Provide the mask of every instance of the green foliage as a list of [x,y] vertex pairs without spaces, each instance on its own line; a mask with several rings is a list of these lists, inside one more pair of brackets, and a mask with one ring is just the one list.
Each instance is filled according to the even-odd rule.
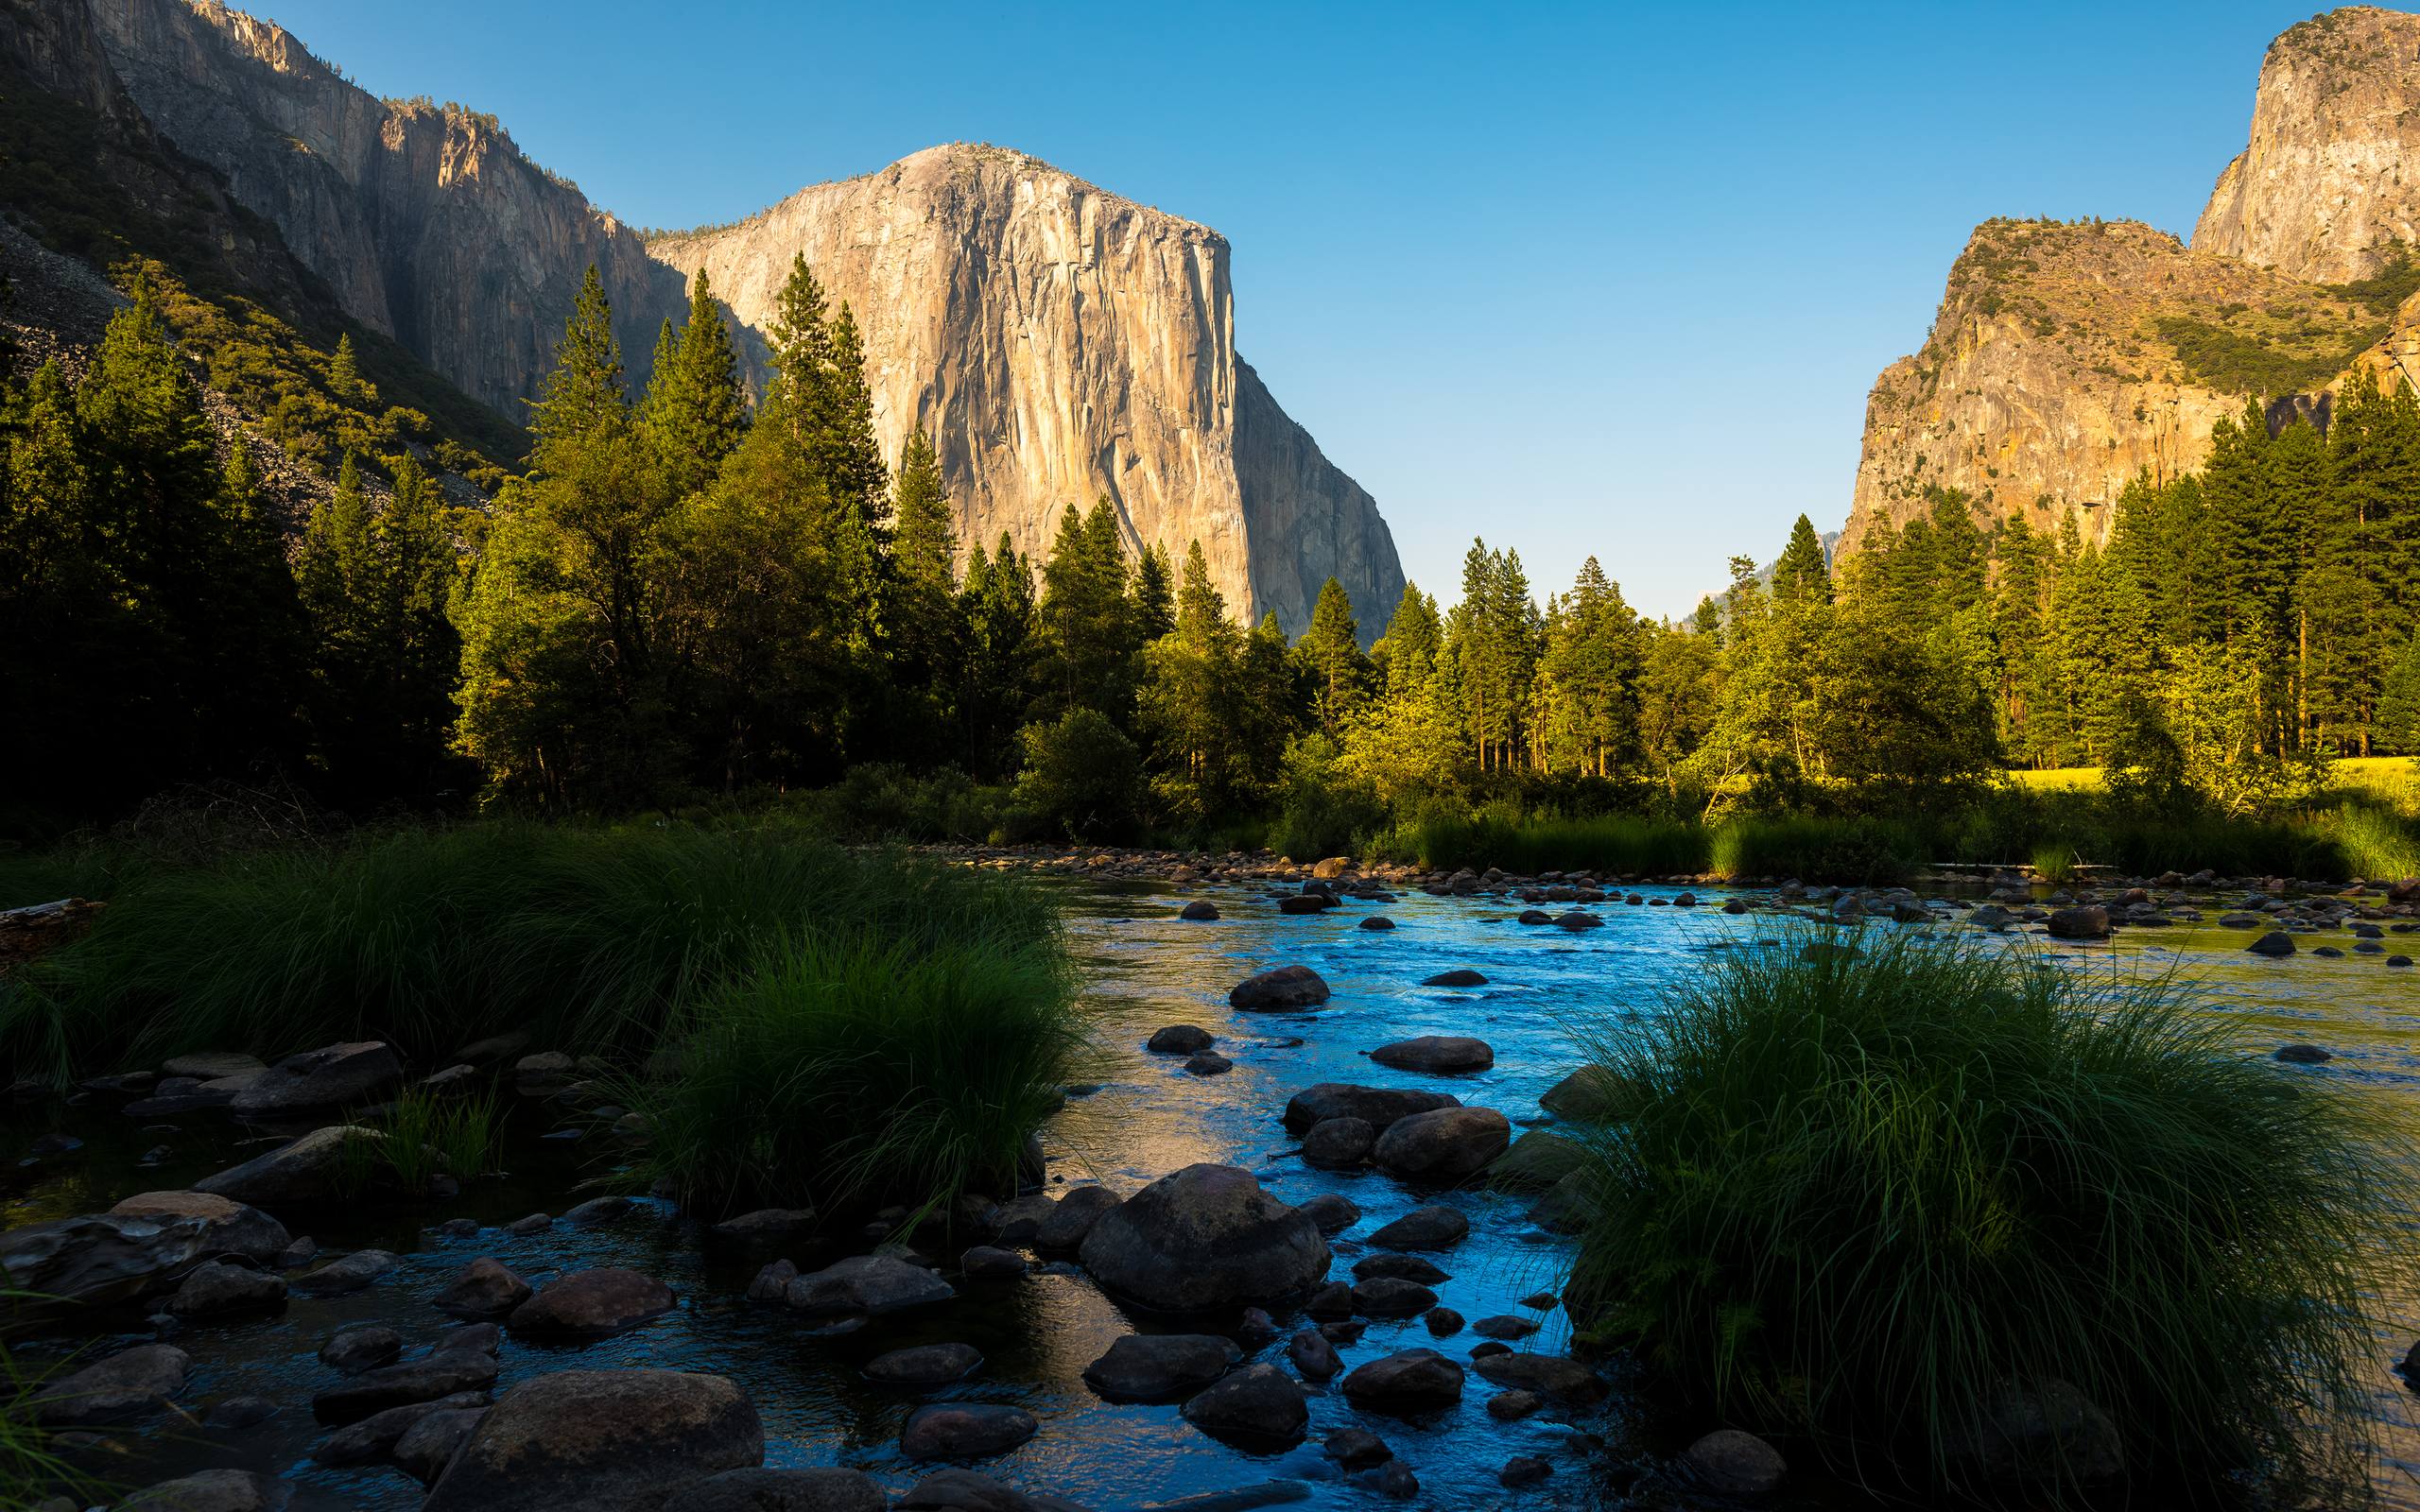
[[499,1110],[495,1092],[450,1095],[410,1087],[385,1108],[361,1136],[347,1140],[339,1151],[338,1189],[352,1194],[380,1184],[413,1197],[430,1193],[432,1179],[441,1175],[462,1182],[493,1173],[500,1151]]
[[[0,1506],[35,1507],[53,1496],[69,1495],[79,1504],[98,1503],[108,1495],[108,1488],[67,1460],[53,1443],[54,1435],[35,1421],[34,1400],[47,1383],[47,1376],[23,1366],[5,1346],[0,1346]],[[44,1299],[14,1291],[0,1291],[0,1314]]]
[[650,1130],[642,1173],[671,1183],[687,1204],[721,1212],[771,1204],[797,1207],[894,1200],[942,1204],[961,1190],[1012,1191],[1024,1140],[1056,1108],[1086,1044],[1070,970],[1054,936],[979,920],[955,939],[911,946],[869,931],[786,938],[697,1005],[697,1029],[679,1041],[676,1076],[631,1082],[622,1092]]
[[[2178,984],[2042,971],[2028,956],[1894,935],[1802,957],[1798,934],[1723,953],[1670,988],[1661,1013],[1579,1024],[1583,1050],[1626,1096],[1591,1143],[1594,1211],[1567,1296],[1582,1319],[1635,1342],[1641,1362],[1709,1417],[1769,1432],[1809,1436],[1836,1466],[1875,1479],[1893,1469],[1922,1488],[1977,1487],[1956,1446],[1975,1440],[2003,1383],[2067,1382],[2116,1418],[2136,1484],[2152,1475],[2181,1498],[2221,1501],[2231,1472],[2315,1473],[2366,1486],[2377,1288],[2411,1253],[2398,1221],[2405,1142],[2348,1090],[2258,1059]],[[2054,1459],[2034,1468],[2060,1491],[2074,1469]]]
[[831,786],[788,796],[782,811],[836,838],[861,843],[895,840],[982,843],[1011,833],[1021,836],[1030,818],[1013,805],[1013,790],[1007,784],[983,785],[953,766],[922,773],[898,764],[872,763],[854,765]]
[[2332,379],[2386,333],[2384,322],[2322,332],[2323,339],[2283,338],[2276,330],[2242,331],[2190,316],[2159,316],[2152,322],[2157,334],[2171,346],[2188,373],[2197,383],[2223,393],[2277,397],[2311,391]]
[[1028,725],[1020,733],[1024,769],[1016,789],[1018,802],[1045,824],[1078,838],[1095,838],[1117,833],[1133,821],[1143,794],[1140,756],[1132,742],[1102,714],[1080,705],[1048,724]]

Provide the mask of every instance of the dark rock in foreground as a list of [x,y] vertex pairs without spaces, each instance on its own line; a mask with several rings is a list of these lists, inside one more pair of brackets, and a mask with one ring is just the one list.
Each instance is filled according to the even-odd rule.
[[888,1503],[879,1485],[861,1471],[838,1468],[791,1469],[731,1469],[690,1483],[663,1503],[662,1512],[882,1512]]
[[901,1451],[908,1459],[921,1460],[977,1458],[1004,1452],[1027,1442],[1038,1430],[1038,1422],[1028,1414],[1015,1407],[981,1402],[947,1402],[919,1408],[909,1416],[901,1435]]
[[1746,1499],[1762,1498],[1777,1490],[1787,1476],[1787,1465],[1779,1452],[1758,1436],[1740,1431],[1725,1429],[1711,1433],[1695,1441],[1684,1454],[1685,1462],[1697,1480],[1718,1495]]
[[1217,1381],[1242,1357],[1240,1349],[1227,1338],[1205,1334],[1133,1334],[1115,1339],[1107,1352],[1086,1368],[1082,1378],[1098,1397],[1113,1402],[1161,1402],[1179,1400]]
[[185,1352],[169,1345],[154,1344],[128,1349],[48,1383],[33,1396],[30,1412],[33,1421],[48,1429],[69,1429],[132,1420],[167,1406],[182,1388],[191,1363]]
[[340,1108],[369,1106],[402,1079],[401,1064],[390,1047],[375,1040],[337,1044],[287,1057],[261,1073],[236,1093],[229,1106],[239,1118],[272,1119]]
[[26,1295],[98,1305],[130,1299],[164,1287],[202,1260],[215,1257],[271,1265],[290,1242],[286,1230],[276,1220],[246,1205],[222,1197],[187,1192],[153,1192],[129,1197],[104,1213],[41,1222],[0,1232],[0,1274],[9,1288]]
[[894,1349],[875,1357],[865,1366],[864,1372],[869,1379],[884,1384],[924,1388],[949,1383],[968,1376],[982,1364],[983,1356],[976,1348],[960,1343],[942,1343]]
[[1299,1136],[1325,1120],[1345,1117],[1359,1118],[1380,1132],[1406,1116],[1461,1105],[1459,1098],[1449,1093],[1340,1083],[1320,1083],[1291,1096],[1282,1117],[1286,1129]]
[[422,1512],[655,1512],[676,1487],[720,1471],[756,1467],[764,1456],[764,1436],[756,1410],[735,1383],[720,1376],[654,1369],[565,1370],[530,1379],[503,1395],[430,1491]]
[[1331,1256],[1313,1218],[1265,1192],[1249,1173],[1234,1167],[1203,1163],[1186,1167],[1146,1187],[1098,1221],[1080,1246],[1082,1263],[1106,1288],[1145,1305],[1167,1311],[1186,1311],[1271,1299],[1305,1290],[1324,1275]]
[[1490,1069],[1495,1064],[1491,1045],[1475,1038],[1453,1036],[1424,1036],[1383,1045],[1370,1054],[1374,1061],[1395,1069],[1440,1074],[1466,1074]]
[[1454,1404],[1461,1400],[1464,1380],[1462,1367],[1432,1349],[1410,1349],[1362,1364],[1346,1376],[1340,1387],[1349,1400],[1367,1410],[1394,1414],[1419,1413]]
[[1308,967],[1294,965],[1272,969],[1244,980],[1230,990],[1230,1005],[1240,1010],[1262,1011],[1286,1011],[1316,1006],[1329,1000],[1329,986]]
[[956,1295],[952,1287],[929,1272],[889,1256],[848,1257],[820,1271],[801,1275],[787,1284],[784,1297],[789,1307],[814,1316],[854,1313],[873,1316],[946,1300]]
[[1275,1446],[1300,1439],[1308,1422],[1307,1401],[1301,1386],[1273,1366],[1262,1362],[1230,1375],[1191,1398],[1181,1411],[1187,1421],[1213,1435],[1234,1438],[1253,1446]]
[[1466,1236],[1470,1228],[1467,1218],[1456,1209],[1440,1206],[1417,1208],[1369,1234],[1367,1242],[1373,1249],[1437,1251],[1449,1247]]
[[1391,1174],[1430,1182],[1457,1181],[1479,1173],[1510,1146],[1510,1122],[1502,1113],[1491,1108],[1454,1107],[1412,1115],[1393,1123],[1381,1136],[1374,1152],[1377,1164]]

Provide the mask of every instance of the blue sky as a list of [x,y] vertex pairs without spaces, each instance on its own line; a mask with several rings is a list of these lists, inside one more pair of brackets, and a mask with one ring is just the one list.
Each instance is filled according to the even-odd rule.
[[2273,3],[1636,7],[1280,7],[852,5],[257,0],[255,5],[375,93],[452,98],[498,114],[528,153],[634,224],[687,225],[736,218],[811,182],[868,171],[921,147],[959,138],[1018,146],[1115,191],[1218,228],[1233,242],[1238,347],[1287,408],[1380,501],[1411,576],[1450,602],[1472,534],[1518,549],[1539,590],[1560,589],[1593,553],[1645,612],[1685,613],[1736,551],[1772,557],[1798,512],[1833,530],[1846,514],[1867,389],[1882,366],[1922,344],[1949,266],[1974,223],[1992,215],[2131,217],[2186,235],[2221,167],[2243,146],[2262,50],[2308,9]]

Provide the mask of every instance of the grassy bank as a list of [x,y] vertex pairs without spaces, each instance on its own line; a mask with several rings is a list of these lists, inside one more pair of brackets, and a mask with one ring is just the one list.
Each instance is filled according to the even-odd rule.
[[0,980],[0,1059],[55,1078],[156,1066],[166,1055],[237,1049],[270,1057],[341,1040],[384,1039],[424,1073],[472,1040],[513,1030],[530,1034],[533,1047],[604,1057],[626,1070],[632,1102],[665,1120],[664,1166],[718,1197],[734,1190],[725,1160],[759,1156],[741,1129],[786,1129],[782,1159],[754,1172],[762,1194],[798,1201],[897,1186],[915,1195],[997,1161],[948,1151],[1012,1149],[1040,1120],[1081,1038],[1053,906],[1028,884],[888,851],[853,851],[792,830],[640,825],[605,830],[498,822],[238,850],[203,861],[95,850],[19,862],[0,873],[15,902],[79,880],[110,902],[91,933]]
[[[1995,1472],[1968,1449],[1988,1437],[2004,1383],[2066,1382],[2115,1420],[2135,1481],[2216,1491],[2218,1476],[2247,1469],[2365,1481],[2376,1285],[2409,1260],[2407,1141],[2337,1084],[2261,1060],[2176,985],[2041,971],[2027,956],[1891,937],[1807,960],[1789,936],[1724,955],[1673,989],[1656,1018],[1582,1027],[1586,1052],[1615,1087],[1618,1120],[1591,1138],[1585,1177],[1597,1202],[1570,1293],[1589,1326],[1630,1339],[1681,1397],[1722,1421],[1810,1439],[1840,1467],[1873,1479],[1969,1488]],[[2085,1469],[2073,1441],[2018,1469],[2055,1484]]]

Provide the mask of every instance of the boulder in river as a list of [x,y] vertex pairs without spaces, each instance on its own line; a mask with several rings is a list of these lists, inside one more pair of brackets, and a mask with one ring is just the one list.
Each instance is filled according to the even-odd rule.
[[1147,1050],[1156,1054],[1190,1056],[1209,1049],[1216,1041],[1215,1037],[1198,1026],[1190,1024],[1174,1024],[1162,1027],[1153,1033],[1147,1044]]
[[890,1256],[861,1256],[846,1258],[818,1271],[802,1274],[788,1283],[784,1297],[789,1307],[811,1315],[849,1314],[879,1315],[950,1299],[955,1290],[930,1272]]
[[229,1107],[238,1117],[271,1119],[373,1103],[402,1079],[401,1064],[392,1049],[382,1041],[343,1042],[286,1057],[260,1074],[236,1092]]
[[1434,1251],[1448,1248],[1467,1235],[1470,1224],[1464,1214],[1452,1208],[1432,1205],[1417,1209],[1385,1225],[1367,1237],[1373,1249]]
[[1181,1411],[1185,1419],[1211,1435],[1236,1439],[1248,1445],[1272,1447],[1295,1442],[1303,1435],[1308,1421],[1307,1400],[1302,1387],[1272,1365],[1261,1362],[1231,1374],[1189,1399]]
[[758,1466],[764,1457],[764,1435],[756,1410],[737,1384],[723,1377],[668,1370],[626,1368],[601,1371],[569,1370],[538,1376],[510,1389],[496,1402],[433,1487],[422,1512],[551,1512],[574,1506],[584,1512],[657,1512],[673,1489],[719,1471]]
[[1545,1192],[1585,1163],[1586,1150],[1576,1140],[1549,1129],[1534,1128],[1524,1131],[1489,1169],[1489,1183],[1497,1190],[1531,1193]]
[[1289,1011],[1316,1006],[1328,1001],[1331,993],[1327,985],[1312,969],[1299,965],[1289,965],[1260,972],[1233,987],[1228,997],[1231,1006],[1240,1010],[1260,1011]]
[[1394,1176],[1430,1182],[1456,1182],[1482,1171],[1510,1146],[1510,1120],[1493,1108],[1454,1107],[1415,1114],[1393,1123],[1380,1137],[1374,1154],[1379,1166]]
[[130,1196],[104,1213],[46,1221],[0,1232],[0,1275],[9,1288],[26,1295],[97,1305],[127,1300],[164,1288],[206,1257],[232,1258],[261,1264],[272,1264],[290,1239],[277,1220],[247,1205],[222,1197],[187,1192],[152,1192]]
[[436,1412],[482,1408],[490,1401],[485,1388],[456,1393],[430,1401],[413,1402],[382,1410],[337,1429],[311,1451],[311,1459],[320,1465],[338,1468],[371,1463],[388,1457],[404,1434],[424,1418]]
[[1745,1500],[1760,1499],[1779,1489],[1787,1475],[1787,1464],[1780,1452],[1762,1438],[1739,1430],[1726,1429],[1705,1435],[1691,1444],[1683,1458],[1695,1479],[1718,1495]]
[[315,1396],[313,1413],[320,1423],[336,1426],[354,1423],[392,1408],[432,1401],[463,1393],[482,1392],[493,1384],[498,1373],[498,1363],[493,1354],[471,1349],[440,1350],[419,1358],[368,1370]]
[[1119,1204],[1119,1196],[1106,1187],[1092,1185],[1073,1188],[1061,1197],[1039,1226],[1033,1243],[1041,1249],[1066,1251],[1077,1249],[1097,1222]]
[[380,1278],[395,1271],[402,1263],[393,1253],[378,1249],[356,1250],[318,1269],[294,1277],[289,1286],[296,1295],[318,1297],[343,1295],[365,1289]]
[[1317,1194],[1298,1206],[1300,1211],[1310,1216],[1323,1236],[1332,1236],[1349,1228],[1360,1218],[1361,1212],[1358,1207],[1348,1199],[1333,1193]]
[[373,1325],[351,1325],[339,1330],[323,1343],[317,1356],[322,1363],[349,1375],[390,1363],[400,1355],[403,1344],[402,1336],[394,1329]]
[[2076,940],[2097,940],[2106,938],[2110,932],[2110,919],[2106,908],[2096,904],[2057,908],[2049,913],[2046,925],[2047,932],[2053,937]]
[[2249,953],[2278,958],[2290,956],[2296,953],[2296,947],[2291,936],[2284,932],[2272,930],[2260,936],[2245,948]]
[[947,1467],[923,1477],[901,1495],[895,1504],[903,1512],[1065,1512],[1073,1503],[1059,1503],[1046,1510],[1041,1503],[988,1476],[960,1467]]
[[1179,1400],[1217,1381],[1242,1357],[1237,1346],[1224,1337],[1208,1334],[1128,1334],[1114,1340],[1108,1351],[1086,1367],[1082,1377],[1098,1397],[1112,1402],[1162,1402]]
[[942,1402],[919,1408],[909,1416],[901,1435],[901,1451],[908,1459],[922,1461],[980,1458],[1008,1452],[1028,1441],[1038,1430],[1037,1420],[1024,1410],[1001,1404],[979,1402]]
[[433,1306],[455,1316],[477,1319],[501,1319],[531,1298],[532,1289],[528,1283],[496,1259],[482,1256],[470,1262],[432,1300]]
[[1271,1195],[1245,1170],[1202,1162],[1186,1167],[1146,1187],[1098,1221],[1080,1246],[1082,1263],[1111,1291],[1162,1311],[1186,1311],[1269,1300],[1306,1290],[1326,1273],[1331,1254],[1312,1217]]
[[1380,1132],[1406,1116],[1461,1105],[1459,1098],[1449,1093],[1408,1089],[1383,1088],[1343,1083],[1318,1083],[1291,1096],[1284,1111],[1283,1124],[1288,1131],[1300,1136],[1318,1124],[1330,1118],[1354,1117],[1364,1121]]
[[888,1351],[868,1362],[863,1370],[867,1378],[882,1384],[920,1388],[938,1386],[962,1379],[980,1366],[983,1357],[976,1348],[960,1343],[941,1343],[904,1348]]
[[1563,1356],[1530,1353],[1503,1353],[1474,1359],[1474,1368],[1485,1379],[1497,1386],[1530,1390],[1549,1399],[1575,1403],[1586,1403],[1601,1400],[1608,1393],[1604,1382],[1586,1364]]
[[662,1512],[883,1512],[889,1503],[879,1484],[860,1470],[836,1467],[798,1469],[755,1468],[728,1470],[689,1483],[663,1503]]
[[441,1409],[424,1416],[396,1439],[389,1452],[395,1465],[425,1486],[434,1482],[483,1419],[489,1408],[482,1405]]
[[213,1469],[145,1487],[125,1504],[151,1512],[279,1512],[290,1503],[294,1490],[293,1484],[278,1478],[234,1469]]
[[185,1352],[172,1346],[152,1343],[123,1350],[51,1382],[35,1393],[29,1412],[34,1422],[48,1429],[73,1429],[136,1419],[166,1406],[182,1388],[191,1363]]
[[1332,1343],[1318,1330],[1305,1330],[1293,1336],[1287,1348],[1288,1356],[1305,1380],[1319,1383],[1331,1379],[1342,1370],[1342,1362]]
[[1488,985],[1488,977],[1474,969],[1452,969],[1422,979],[1421,986],[1427,987],[1462,988]]
[[1465,1377],[1461,1366],[1432,1349],[1410,1349],[1364,1363],[1346,1375],[1340,1387],[1348,1400],[1366,1410],[1393,1414],[1415,1414],[1449,1406],[1461,1400]]
[[337,1194],[345,1174],[346,1148],[355,1141],[376,1141],[385,1137],[375,1130],[356,1125],[339,1125],[316,1129],[280,1147],[195,1183],[194,1190],[245,1203],[268,1206],[322,1200]]
[[285,1307],[288,1286],[279,1275],[212,1260],[190,1272],[165,1305],[168,1313],[184,1318],[207,1318],[276,1311]]
[[1390,1042],[1370,1053],[1373,1060],[1394,1069],[1440,1074],[1465,1074],[1491,1069],[1495,1064],[1492,1049],[1486,1041],[1471,1037],[1430,1035]]
[[1180,919],[1191,921],[1215,921],[1220,919],[1220,913],[1217,906],[1205,900],[1194,900],[1186,903],[1180,912]]
[[1365,1120],[1350,1116],[1327,1119],[1314,1125],[1304,1138],[1303,1156],[1305,1162],[1316,1168],[1337,1170],[1355,1169],[1366,1163],[1375,1143],[1375,1133]]
[[676,1301],[671,1288],[660,1280],[626,1267],[599,1267],[568,1273],[557,1279],[510,1310],[507,1326],[516,1334],[538,1338],[595,1339],[621,1332],[672,1310]]

